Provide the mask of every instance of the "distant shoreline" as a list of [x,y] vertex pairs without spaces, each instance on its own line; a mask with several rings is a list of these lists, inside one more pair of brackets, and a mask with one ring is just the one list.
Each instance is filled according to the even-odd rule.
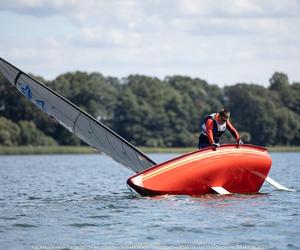
[[[96,150],[88,146],[9,146],[0,146],[0,155],[19,155],[42,154],[93,154],[98,153]],[[150,147],[137,147],[141,150],[146,153],[183,153],[190,152],[196,150],[196,148],[189,147],[187,148],[172,148]],[[272,147],[267,147],[269,152],[300,152],[300,146],[274,146]]]

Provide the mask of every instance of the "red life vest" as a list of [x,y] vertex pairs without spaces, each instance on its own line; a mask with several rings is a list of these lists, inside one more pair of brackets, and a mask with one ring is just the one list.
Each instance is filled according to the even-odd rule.
[[226,127],[226,122],[223,124],[219,124],[215,118],[215,115],[218,113],[215,113],[208,115],[205,119],[201,126],[201,133],[207,136],[206,123],[208,119],[214,120],[213,121],[213,125],[214,123],[213,130],[213,137],[215,141],[218,141],[221,136],[225,133],[227,126]]

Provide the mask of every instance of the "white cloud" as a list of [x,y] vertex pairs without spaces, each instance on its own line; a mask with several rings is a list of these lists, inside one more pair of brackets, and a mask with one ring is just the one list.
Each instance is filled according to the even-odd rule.
[[284,69],[293,79],[300,80],[300,73],[295,67],[300,61],[300,14],[299,1],[295,0],[284,1],[278,0],[156,0],[118,0],[106,1],[89,0],[85,1],[65,0],[14,0],[0,2],[0,12],[17,13],[18,18],[26,20],[33,17],[36,22],[48,24],[54,16],[59,16],[71,24],[73,28],[59,33],[55,31],[64,27],[45,27],[47,36],[41,38],[40,33],[29,25],[17,28],[28,31],[27,36],[17,37],[17,33],[10,34],[8,30],[0,44],[2,55],[33,72],[52,78],[58,74],[68,70],[97,70],[103,73],[118,76],[125,76],[131,73],[141,73],[163,77],[169,74],[187,74],[204,78],[211,82],[228,83],[234,83],[238,81],[257,81],[261,83],[266,82],[274,71]]
[[67,11],[73,10],[76,5],[76,1],[74,0],[54,0],[50,1],[46,0],[11,0],[9,1],[1,1],[0,4],[0,10],[4,10],[13,12],[21,14],[30,15],[34,16],[45,17],[53,15],[57,15],[65,13]]

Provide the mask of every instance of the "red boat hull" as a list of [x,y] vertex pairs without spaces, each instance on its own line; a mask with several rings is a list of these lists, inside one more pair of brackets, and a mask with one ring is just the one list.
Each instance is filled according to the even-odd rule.
[[254,193],[258,192],[262,185],[270,170],[272,161],[270,156],[265,148],[249,145],[238,146],[235,144],[223,145],[219,148],[210,147],[192,152],[178,157],[152,167],[131,177],[127,181],[128,185],[140,194],[150,196],[167,194],[184,195],[201,195],[210,193],[214,193],[212,187],[222,187],[231,193]]

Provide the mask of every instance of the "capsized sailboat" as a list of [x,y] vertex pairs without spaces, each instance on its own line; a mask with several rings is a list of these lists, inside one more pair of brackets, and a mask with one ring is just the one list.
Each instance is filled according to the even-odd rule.
[[222,194],[233,193],[249,193],[258,192],[264,181],[268,182],[279,189],[289,190],[268,177],[268,173],[271,167],[271,159],[266,149],[250,145],[237,146],[235,145],[225,145],[218,149],[212,148],[205,149],[192,152],[157,165],[154,161],[141,151],[102,123],[56,92],[39,81],[25,73],[5,60],[0,57],[0,73],[21,93],[30,101],[65,128],[102,154],[108,155],[115,161],[137,173],[137,174],[127,180],[128,185],[137,192],[142,195],[175,194],[179,194],[198,195],[215,192]]
[[235,193],[254,193],[258,192],[262,185],[270,170],[272,161],[270,156],[265,148],[251,145],[226,144],[219,148],[211,147],[195,151],[178,157],[157,165],[142,172],[132,177],[127,181],[128,185],[141,194],[146,195],[180,194],[193,195],[200,195],[215,192],[224,194]]

